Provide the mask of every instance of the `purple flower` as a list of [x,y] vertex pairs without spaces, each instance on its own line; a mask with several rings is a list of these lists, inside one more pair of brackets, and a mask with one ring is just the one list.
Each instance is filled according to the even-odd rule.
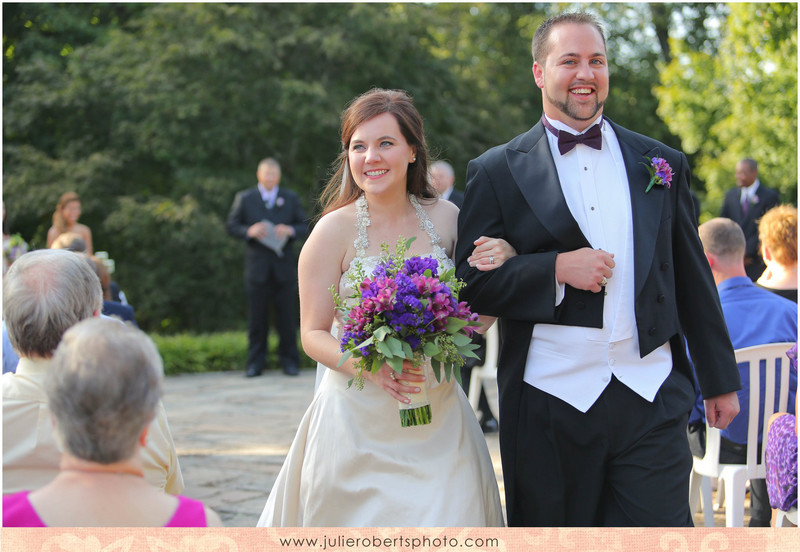
[[673,175],[673,172],[671,167],[665,159],[659,157],[645,158],[650,161],[650,165],[645,165],[650,174],[651,178],[644,193],[648,193],[654,185],[666,186],[666,188],[670,188]]
[[797,358],[798,350],[798,346],[796,342],[793,347],[786,352],[786,354],[790,361],[790,365],[797,371],[798,362]]
[[431,257],[413,257],[406,260],[404,264],[405,271],[410,275],[423,275],[426,270],[430,270],[433,277],[438,277],[438,264],[436,260]]

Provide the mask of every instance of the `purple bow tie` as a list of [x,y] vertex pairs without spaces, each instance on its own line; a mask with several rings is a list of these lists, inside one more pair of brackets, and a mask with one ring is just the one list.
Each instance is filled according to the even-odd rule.
[[583,144],[598,150],[602,149],[602,134],[601,130],[602,118],[598,124],[593,126],[583,134],[576,135],[566,131],[556,129],[546,118],[543,114],[542,122],[546,128],[556,136],[558,140],[558,146],[559,152],[563,155],[572,150],[579,143]]

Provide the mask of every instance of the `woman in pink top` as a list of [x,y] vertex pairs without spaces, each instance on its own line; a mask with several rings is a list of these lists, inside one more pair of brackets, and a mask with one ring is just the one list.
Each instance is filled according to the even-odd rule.
[[40,489],[3,496],[3,525],[7,527],[189,527],[222,526],[218,515],[198,501],[161,492],[144,481],[139,449],[146,443],[148,427],[155,414],[162,392],[163,366],[155,345],[143,332],[112,320],[92,318],[79,323],[66,332],[54,356],[54,363],[47,391],[56,430],[64,446],[59,475],[54,480]]

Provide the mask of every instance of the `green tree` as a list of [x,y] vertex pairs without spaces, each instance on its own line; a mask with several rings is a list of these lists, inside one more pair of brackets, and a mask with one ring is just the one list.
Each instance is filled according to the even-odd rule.
[[660,102],[658,111],[673,132],[680,136],[687,152],[696,154],[695,172],[706,182],[708,192],[706,209],[711,214],[718,213],[725,190],[733,186],[735,163],[743,157],[752,157],[758,161],[760,178],[768,185],[778,189],[785,201],[795,201],[797,191],[797,4],[771,3],[767,4],[730,4],[730,13],[723,25],[724,35],[717,52],[698,51],[682,40],[672,40],[673,59],[662,71],[656,94]]
[[[19,60],[4,89],[4,175],[7,206],[16,221],[32,229],[26,236],[41,247],[59,193],[72,188],[82,195],[85,222],[94,230],[96,248],[108,250],[117,263],[117,277],[136,307],[144,327],[174,330],[225,328],[244,320],[244,299],[240,287],[243,246],[226,235],[223,223],[235,191],[254,184],[255,168],[260,158],[270,154],[283,163],[284,185],[299,191],[312,211],[316,193],[341,145],[337,141],[340,111],[351,98],[375,85],[410,90],[432,128],[445,128],[448,120],[465,120],[457,103],[435,110],[441,91],[459,89],[447,61],[430,55],[429,6],[396,4],[293,4],[289,5],[155,4],[136,9],[126,20],[90,28],[94,34],[64,53],[56,48],[65,38],[47,40],[50,27],[43,24],[21,32],[28,21],[68,21],[61,35],[84,23],[74,6],[31,5],[24,14],[4,22],[4,32],[16,53],[27,52],[24,62]],[[209,317],[205,305],[213,300],[216,306]]]

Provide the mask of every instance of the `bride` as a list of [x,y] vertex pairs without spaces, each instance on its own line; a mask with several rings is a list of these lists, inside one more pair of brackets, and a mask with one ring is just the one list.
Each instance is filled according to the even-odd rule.
[[[257,525],[348,527],[406,526],[421,527],[502,526],[503,518],[494,471],[483,434],[463,391],[454,380],[438,382],[428,366],[424,374],[408,373],[411,363],[404,363],[403,377],[394,379],[392,369],[385,363],[377,373],[364,372],[364,389],[347,388],[356,371],[353,358],[337,367],[342,355],[339,342],[341,315],[336,312],[330,289],[332,285],[343,298],[351,294],[346,276],[360,260],[368,274],[376,266],[382,242],[394,246],[400,236],[414,239],[408,254],[432,256],[443,269],[452,267],[458,209],[448,201],[439,200],[428,180],[427,156],[422,119],[405,91],[374,89],[355,99],[342,114],[342,152],[337,162],[337,170],[323,194],[324,212],[301,252],[298,269],[302,342],[306,353],[327,368],[301,424]],[[418,393],[422,385],[427,386],[433,421],[426,425],[401,428],[397,401],[409,402],[405,394]],[[485,264],[478,269],[495,268],[515,252],[502,240],[480,241],[473,257],[486,257],[491,247],[492,265]]]

